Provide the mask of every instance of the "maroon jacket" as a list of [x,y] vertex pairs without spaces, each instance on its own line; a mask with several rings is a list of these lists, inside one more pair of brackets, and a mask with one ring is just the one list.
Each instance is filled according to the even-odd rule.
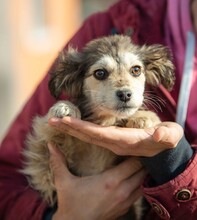
[[[26,178],[18,172],[22,165],[21,151],[24,147],[24,143],[27,133],[30,132],[32,119],[36,114],[44,115],[55,102],[54,98],[50,94],[48,90],[48,74],[37,88],[32,96],[16,119],[13,123],[8,133],[2,142],[0,149],[0,219],[13,220],[13,219],[22,220],[33,219],[37,220],[42,219],[47,206],[42,200],[37,192],[31,189],[27,182]],[[131,34],[132,40],[136,43],[141,44],[164,43],[164,23],[166,4],[166,0],[122,0],[113,6],[106,12],[96,14],[87,19],[79,30],[69,43],[79,48],[79,49],[92,39],[102,36],[115,33]],[[197,174],[196,170],[197,156],[195,154],[185,171],[172,180],[160,186],[154,187],[150,187],[148,182],[144,189],[144,193],[154,210],[148,218],[152,220],[161,218],[166,219],[170,219],[185,220],[186,218],[192,220],[197,219]],[[174,121],[176,110],[176,98],[177,94],[170,94],[161,87],[156,94],[165,99],[167,108],[164,109],[160,115],[163,120],[169,120]],[[187,138],[191,144],[195,144],[195,133],[190,130],[189,126],[186,126],[186,134]],[[179,86],[178,82],[175,86]]]

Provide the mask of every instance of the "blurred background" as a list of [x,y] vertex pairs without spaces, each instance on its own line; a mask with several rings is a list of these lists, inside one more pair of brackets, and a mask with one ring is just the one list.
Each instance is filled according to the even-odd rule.
[[9,126],[34,90],[37,85],[46,73],[48,69],[60,50],[70,38],[77,30],[85,18],[95,12],[104,10],[116,0],[13,0],[7,1],[0,1],[0,143]]

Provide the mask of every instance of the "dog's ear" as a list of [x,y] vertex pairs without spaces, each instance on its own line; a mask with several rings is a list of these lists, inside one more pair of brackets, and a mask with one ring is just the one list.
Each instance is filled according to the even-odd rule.
[[170,51],[167,47],[160,45],[155,44],[157,45],[146,46],[142,46],[140,50],[142,54],[141,55],[143,59],[144,65],[145,63],[146,76],[147,82],[152,85],[156,86],[160,84],[162,84],[166,89],[171,90],[174,84],[175,79],[174,70],[174,66],[172,62],[172,56]]
[[63,90],[68,96],[75,98],[80,96],[82,91],[83,81],[83,75],[81,66],[83,61],[82,54],[76,50],[70,47],[69,47],[67,51],[62,51],[59,55],[50,71],[50,75],[51,77],[48,86],[51,93],[55,98],[59,98]]

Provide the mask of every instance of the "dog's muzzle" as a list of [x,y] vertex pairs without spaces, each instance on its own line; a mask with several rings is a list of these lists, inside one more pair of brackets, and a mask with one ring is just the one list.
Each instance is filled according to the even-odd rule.
[[129,101],[130,101],[132,94],[130,90],[126,89],[122,90],[118,90],[116,93],[117,96],[119,100],[125,103]]

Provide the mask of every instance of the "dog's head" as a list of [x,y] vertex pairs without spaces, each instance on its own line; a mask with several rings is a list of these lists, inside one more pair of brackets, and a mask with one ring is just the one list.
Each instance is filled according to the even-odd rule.
[[91,108],[91,111],[96,112],[100,115],[116,115],[126,117],[136,112],[143,104],[145,84],[146,82],[157,87],[160,83],[169,90],[171,89],[174,83],[174,76],[173,65],[171,61],[171,55],[169,51],[166,47],[159,45],[145,46],[137,46],[132,44],[130,38],[122,35],[115,35],[113,36],[105,37],[94,40],[89,43],[79,52],[71,48],[61,53],[56,62],[55,68],[53,69],[49,86],[52,95],[58,98],[63,90],[68,95],[76,99],[80,99],[85,96],[87,108]]

